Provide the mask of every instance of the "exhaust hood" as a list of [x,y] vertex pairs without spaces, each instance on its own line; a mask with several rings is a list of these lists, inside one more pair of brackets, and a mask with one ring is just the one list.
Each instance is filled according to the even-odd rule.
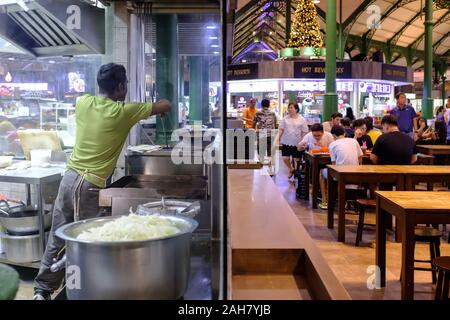
[[104,9],[93,6],[81,0],[29,0],[13,1],[0,1],[0,36],[23,51],[35,57],[45,57],[71,55],[102,54],[105,50],[105,13]]

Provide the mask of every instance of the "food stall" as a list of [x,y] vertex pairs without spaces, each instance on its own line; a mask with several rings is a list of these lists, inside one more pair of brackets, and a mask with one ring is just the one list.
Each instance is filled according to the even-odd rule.
[[[274,110],[281,119],[286,115],[288,102],[295,102],[299,105],[301,113],[310,123],[323,122],[322,116],[325,90],[325,62],[320,60],[302,61],[289,61],[282,60],[276,61],[230,65],[228,71],[228,90],[227,97],[229,117],[240,117],[241,109],[251,97],[255,98],[259,101],[264,98],[269,98]],[[380,116],[395,105],[395,88],[412,83],[412,70],[408,68],[374,62],[368,62],[347,61],[337,63],[337,78],[336,83],[338,98],[338,111],[344,114],[347,107],[351,107],[357,117],[369,116]]]

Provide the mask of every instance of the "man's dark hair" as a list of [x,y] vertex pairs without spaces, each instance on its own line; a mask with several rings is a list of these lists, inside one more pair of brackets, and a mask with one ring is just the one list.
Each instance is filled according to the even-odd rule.
[[261,102],[262,109],[263,108],[269,108],[270,106],[270,101],[267,99],[263,99]]
[[345,127],[345,126],[349,126],[348,127],[352,124],[351,123],[350,119],[346,118],[343,118],[341,121],[341,125]]
[[386,125],[394,126],[398,126],[397,118],[393,115],[387,115],[382,118],[381,125],[388,124]]
[[337,112],[335,114],[334,112],[331,116],[331,119],[339,118],[343,118],[343,115],[341,113]]
[[366,125],[366,121],[363,119],[358,119],[354,121],[353,124],[353,128],[362,127],[360,126]]
[[335,135],[336,136],[340,136],[345,135],[345,128],[341,125],[335,125],[337,126],[333,126],[331,130],[331,134]]
[[364,118],[364,119],[366,123],[367,130],[368,132],[372,130],[373,130],[374,126],[373,127],[373,122],[374,122],[372,117],[368,116]]
[[110,95],[114,93],[114,92],[120,84],[126,85],[127,79],[125,66],[113,63],[109,63],[101,66],[98,72],[97,77],[97,82],[101,93]]
[[402,92],[398,93],[395,97],[397,101],[401,96],[404,96],[406,99],[406,94]]
[[322,124],[318,123],[316,123],[312,125],[311,128],[311,132],[316,132],[320,131],[323,132],[324,130]]

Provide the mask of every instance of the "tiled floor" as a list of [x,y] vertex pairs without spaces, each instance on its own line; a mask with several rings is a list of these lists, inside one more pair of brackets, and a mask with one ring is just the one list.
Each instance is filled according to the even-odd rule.
[[[375,265],[375,227],[365,227],[363,234],[363,242],[359,247],[355,247],[356,225],[357,215],[347,215],[346,242],[342,243],[337,242],[337,228],[327,229],[327,215],[326,210],[313,210],[309,202],[296,199],[294,183],[287,180],[287,171],[285,167],[281,167],[274,180],[296,214],[318,246],[331,268],[353,299],[400,299],[400,292],[401,244],[389,241],[387,245],[387,286],[382,289],[369,290],[367,284],[372,273],[370,266]],[[434,287],[431,282],[431,273],[426,271],[415,271],[415,299],[433,299]],[[429,246],[425,244],[417,244],[415,254],[418,259],[429,259]],[[441,246],[441,255],[450,255],[450,246],[445,239]],[[375,221],[374,213],[368,215],[366,222]]]

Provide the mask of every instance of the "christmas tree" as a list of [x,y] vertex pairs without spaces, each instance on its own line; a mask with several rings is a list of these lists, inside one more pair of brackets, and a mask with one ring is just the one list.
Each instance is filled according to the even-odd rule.
[[298,0],[298,5],[296,10],[293,24],[289,42],[288,43],[288,47],[293,48],[309,47],[316,48],[320,48],[323,46],[323,42],[320,31],[320,27],[319,23],[317,19],[317,13],[316,8],[312,0]]

